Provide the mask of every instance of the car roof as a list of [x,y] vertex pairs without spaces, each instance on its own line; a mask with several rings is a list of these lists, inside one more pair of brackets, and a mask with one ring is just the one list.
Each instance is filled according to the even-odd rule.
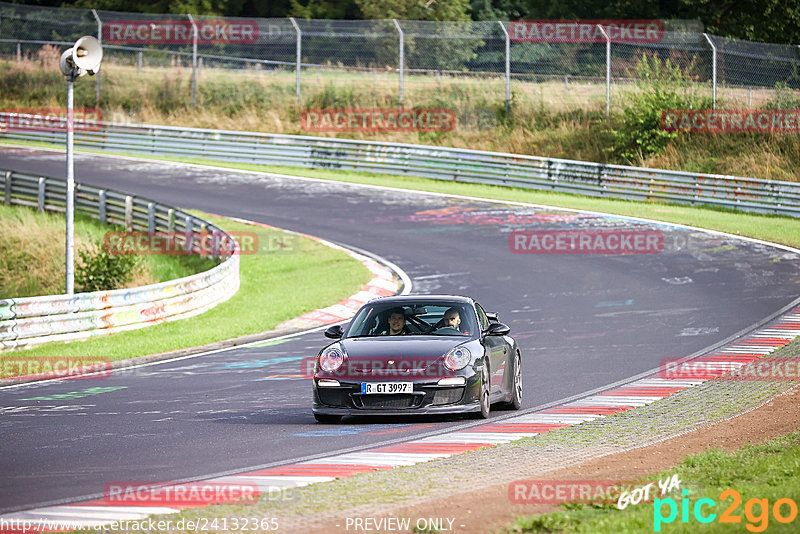
[[459,302],[472,305],[476,302],[472,298],[458,295],[446,295],[411,294],[405,295],[383,297],[370,301],[370,303],[396,303],[401,304],[411,302],[417,302],[421,300],[428,302],[434,302],[438,301],[445,302]]

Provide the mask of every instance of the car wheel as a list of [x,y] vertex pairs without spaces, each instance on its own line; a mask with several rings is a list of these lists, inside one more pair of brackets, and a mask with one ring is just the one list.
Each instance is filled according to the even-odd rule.
[[317,422],[324,423],[337,423],[341,421],[342,416],[336,415],[324,414],[314,413],[314,417]]
[[508,404],[508,407],[515,410],[520,410],[523,392],[523,381],[521,367],[521,359],[519,351],[517,351],[514,358],[512,389],[512,396],[511,400]]
[[490,400],[490,378],[488,365],[484,363],[481,376],[481,390],[479,402],[480,402],[480,412],[478,412],[478,417],[482,419],[488,419],[490,414],[491,405]]

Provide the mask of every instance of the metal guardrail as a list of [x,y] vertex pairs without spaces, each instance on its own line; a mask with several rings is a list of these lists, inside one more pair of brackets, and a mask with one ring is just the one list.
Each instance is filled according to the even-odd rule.
[[[75,144],[84,149],[166,156],[201,158],[209,160],[415,176],[452,181],[499,185],[628,200],[670,202],[724,207],[753,212],[800,216],[800,183],[634,167],[455,148],[316,137],[147,125],[135,125],[106,122],[82,130],[76,125]],[[0,139],[64,143],[63,131],[38,131],[31,129],[6,129],[0,128]],[[18,118],[8,113],[0,113],[0,124],[18,124]]]
[[[230,298],[239,289],[239,255],[236,248],[220,249],[222,263],[207,271],[179,279],[135,288],[75,294],[22,298],[0,299],[0,350],[19,348],[46,342],[75,340],[97,335],[134,329],[199,314]],[[122,225],[129,231],[170,232],[186,251],[198,251],[198,236],[205,232],[218,232],[227,236],[224,231],[211,223],[181,210],[149,200],[78,182],[76,186],[76,211],[95,217],[104,223]],[[0,170],[0,197],[5,205],[33,206],[41,211],[65,212],[66,181],[62,179]],[[229,238],[228,243],[235,247],[235,241]]]

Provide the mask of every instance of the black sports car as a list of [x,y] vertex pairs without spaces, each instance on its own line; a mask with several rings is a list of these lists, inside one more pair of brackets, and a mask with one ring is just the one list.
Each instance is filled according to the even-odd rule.
[[419,414],[475,412],[482,418],[488,418],[491,404],[501,402],[514,409],[520,408],[522,393],[521,356],[515,340],[509,336],[509,327],[499,322],[496,314],[486,313],[474,299],[458,296],[408,295],[376,299],[364,305],[345,329],[337,325],[325,331],[326,337],[338,340],[319,351],[316,359],[313,380],[313,414],[319,422],[336,422],[346,415]]

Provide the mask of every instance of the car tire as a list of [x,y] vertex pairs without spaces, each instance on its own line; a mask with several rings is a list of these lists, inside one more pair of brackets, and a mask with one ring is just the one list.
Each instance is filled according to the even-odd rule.
[[523,381],[521,369],[521,357],[519,351],[517,350],[514,357],[512,385],[512,396],[510,401],[506,405],[509,409],[518,410],[521,408],[523,389]]
[[324,414],[314,413],[314,417],[317,422],[322,423],[337,423],[341,421],[342,416],[338,415]]
[[480,405],[480,411],[475,415],[480,419],[488,419],[490,414],[491,407],[490,396],[490,378],[488,365],[484,364],[482,369],[481,378],[481,389],[479,401]]

